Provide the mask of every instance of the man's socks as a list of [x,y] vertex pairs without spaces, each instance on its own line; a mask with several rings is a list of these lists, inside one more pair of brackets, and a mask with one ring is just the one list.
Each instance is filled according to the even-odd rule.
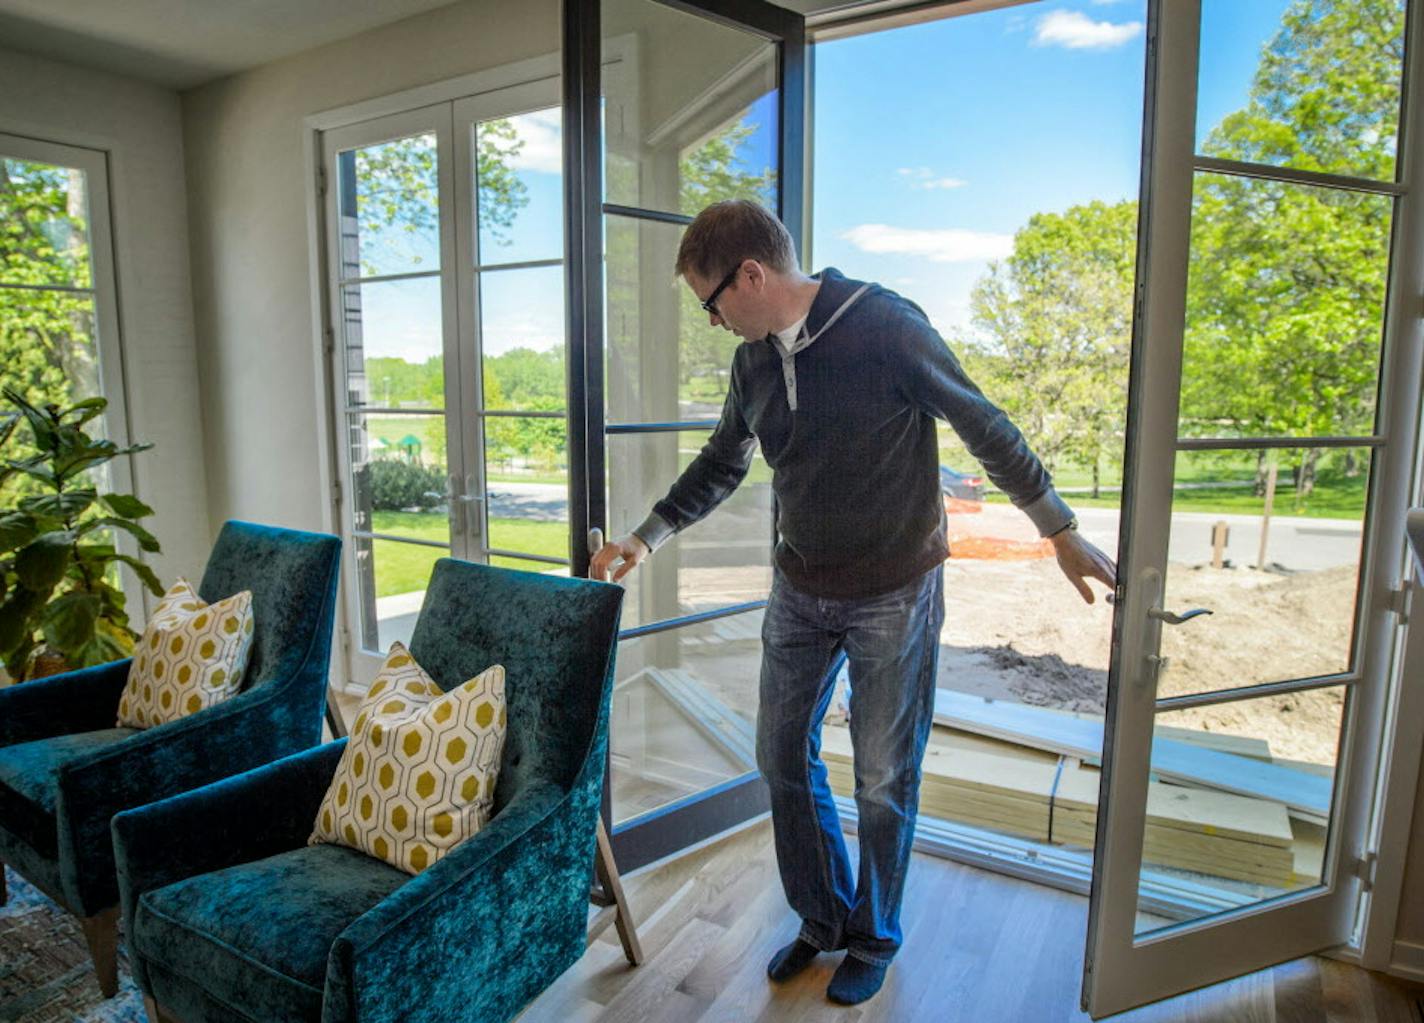
[[770,961],[767,968],[767,975],[774,981],[784,981],[800,973],[814,961],[820,950],[799,938],[777,952]]
[[854,1005],[866,1001],[882,987],[888,967],[868,963],[848,954],[836,970],[827,988],[827,996],[831,1001],[845,1005]]

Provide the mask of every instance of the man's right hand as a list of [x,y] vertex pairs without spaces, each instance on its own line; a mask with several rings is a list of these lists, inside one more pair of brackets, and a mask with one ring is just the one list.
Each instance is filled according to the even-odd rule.
[[632,533],[619,539],[608,542],[596,553],[592,557],[590,564],[590,578],[601,581],[609,581],[608,570],[618,561],[617,567],[613,569],[612,582],[618,582],[649,555],[650,549],[642,539]]

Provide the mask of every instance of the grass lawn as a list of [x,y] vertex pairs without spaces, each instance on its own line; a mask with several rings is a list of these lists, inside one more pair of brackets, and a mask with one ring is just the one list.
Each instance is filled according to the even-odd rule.
[[[434,562],[448,553],[441,549],[386,540],[374,540],[376,597],[419,591],[425,587]],[[498,547],[557,557],[568,557],[568,527],[564,523],[531,521],[522,519],[494,518],[489,521],[492,537]],[[373,514],[374,532],[444,542],[448,542],[448,523],[443,513],[379,512]],[[558,567],[496,555],[490,562],[496,566],[539,571]]]
[[[1363,519],[1366,479],[1362,473],[1354,478],[1322,474],[1309,498],[1301,504],[1297,504],[1294,488],[1288,479],[1279,480],[1272,510],[1272,515],[1326,518]],[[1204,485],[1187,489],[1179,488],[1174,491],[1173,512],[1191,512],[1260,515],[1264,508],[1264,499],[1255,495],[1250,487],[1213,487]],[[1073,507],[1120,508],[1121,501],[1118,493],[1104,491],[1104,497],[1095,500],[1084,494],[1067,494],[1064,499]],[[1008,497],[995,493],[987,496],[987,500],[1007,503]],[[1057,485],[1072,485],[1055,478]]]

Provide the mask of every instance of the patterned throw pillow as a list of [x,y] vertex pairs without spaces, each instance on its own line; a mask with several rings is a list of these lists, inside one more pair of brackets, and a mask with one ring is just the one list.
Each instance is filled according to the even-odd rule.
[[345,750],[321,805],[309,844],[328,843],[350,846],[415,875],[443,857],[458,843],[479,831],[489,818],[506,731],[505,672],[499,664],[445,693],[396,641],[362,703]]
[[185,579],[179,578],[162,597],[136,646],[125,689],[120,699],[117,723],[120,727],[146,728],[175,720],[214,705],[239,692],[250,655],[253,634],[252,593],[245,590],[208,606]]

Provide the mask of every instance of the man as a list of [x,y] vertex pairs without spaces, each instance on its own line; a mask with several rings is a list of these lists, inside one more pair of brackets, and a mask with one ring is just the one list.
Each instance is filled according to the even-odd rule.
[[[712,437],[640,527],[603,548],[592,560],[593,577],[621,579],[671,535],[702,519],[744,479],[758,441],[771,470],[779,512],[773,583],[764,619],[757,739],[757,764],[769,787],[778,865],[788,902],[803,920],[799,936],[773,956],[767,974],[782,981],[802,971],[821,951],[848,950],[827,990],[833,1002],[855,1005],[876,993],[902,940],[899,913],[913,840],[921,765],[932,720],[947,546],[934,419],[948,421],[992,479],[1053,543],[1060,567],[1087,603],[1094,600],[1087,577],[1116,586],[1112,560],[1077,534],[1076,522],[1017,428],[977,390],[918,306],[879,286],[848,280],[832,268],[810,278],[799,271],[790,234],[774,216],[752,202],[733,200],[707,207],[686,230],[675,267],[716,325],[745,339],[734,354],[729,392]],[[848,654],[860,856],[858,878],[853,877],[820,749],[820,726],[834,687],[827,670],[842,649]]]

